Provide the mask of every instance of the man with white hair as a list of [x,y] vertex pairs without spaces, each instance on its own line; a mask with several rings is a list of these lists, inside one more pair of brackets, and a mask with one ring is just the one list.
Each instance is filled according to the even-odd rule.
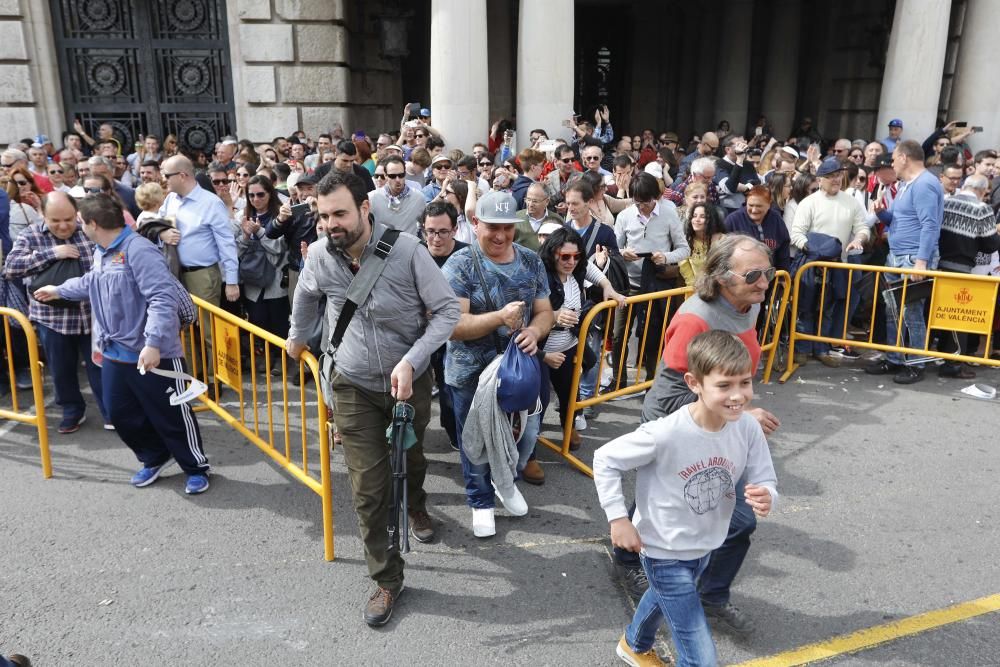
[[689,176],[677,186],[664,190],[663,197],[679,206],[684,204],[684,196],[687,186],[691,183],[705,183],[708,189],[708,200],[714,204],[718,204],[719,198],[718,188],[714,181],[716,170],[716,159],[711,157],[701,157],[695,159],[691,164]]
[[[942,221],[939,240],[939,270],[969,274],[975,265],[977,254],[991,255],[1000,249],[1000,235],[992,206],[985,201],[990,187],[989,179],[984,175],[976,173],[967,177],[961,189],[944,200]],[[956,352],[975,355],[979,339],[972,343],[969,334],[942,332],[938,349],[942,352]],[[975,372],[960,363],[948,361],[938,369],[939,376],[967,380],[975,377]]]

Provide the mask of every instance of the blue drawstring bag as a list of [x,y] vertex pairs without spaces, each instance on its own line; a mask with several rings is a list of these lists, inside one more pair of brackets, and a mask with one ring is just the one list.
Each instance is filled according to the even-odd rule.
[[539,397],[541,382],[541,375],[539,362],[536,356],[527,354],[518,347],[515,341],[516,334],[511,337],[501,360],[498,371],[497,401],[502,410],[508,413],[518,412],[534,408]]

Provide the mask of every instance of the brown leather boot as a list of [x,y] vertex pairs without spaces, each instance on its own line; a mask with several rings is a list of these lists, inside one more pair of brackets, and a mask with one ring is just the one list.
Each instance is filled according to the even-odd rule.
[[394,604],[403,590],[402,584],[399,589],[394,592],[386,588],[379,586],[370,597],[367,602],[364,613],[364,621],[370,626],[376,627],[384,625],[390,620]]
[[521,474],[523,480],[529,484],[538,485],[544,484],[545,478],[544,472],[537,460],[532,459],[527,462]]
[[580,449],[582,442],[581,436],[579,434],[575,429],[571,429],[569,451],[576,451]]

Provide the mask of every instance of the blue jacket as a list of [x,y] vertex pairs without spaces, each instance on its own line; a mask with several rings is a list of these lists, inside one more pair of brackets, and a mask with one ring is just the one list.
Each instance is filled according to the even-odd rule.
[[776,209],[770,207],[761,225],[757,225],[748,215],[744,207],[728,215],[724,221],[726,232],[744,234],[765,243],[772,250],[772,261],[775,268],[781,270],[788,270],[790,265],[790,238],[787,226]]
[[180,327],[178,290],[182,288],[168,268],[163,253],[149,241],[125,227],[120,235],[106,248],[98,247],[95,253],[93,270],[81,277],[68,280],[59,287],[59,297],[71,300],[90,300],[94,317],[94,336],[97,348],[111,358],[127,361],[135,360],[144,346],[157,347],[162,359],[180,358],[184,356],[179,334]]
[[516,178],[511,187],[511,193],[515,199],[517,210],[525,209],[524,202],[528,188],[535,182],[529,177],[522,174]]

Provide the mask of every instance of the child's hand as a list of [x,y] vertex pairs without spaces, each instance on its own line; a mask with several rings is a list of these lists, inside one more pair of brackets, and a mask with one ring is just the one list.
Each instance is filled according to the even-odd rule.
[[764,487],[748,483],[745,487],[745,501],[753,510],[756,515],[763,518],[769,514],[771,508],[772,500],[769,490]]
[[[642,547],[641,540],[635,527],[628,518],[623,517],[610,522],[610,534],[612,545],[627,551],[638,553]],[[768,495],[768,507],[770,504],[770,499]]]

